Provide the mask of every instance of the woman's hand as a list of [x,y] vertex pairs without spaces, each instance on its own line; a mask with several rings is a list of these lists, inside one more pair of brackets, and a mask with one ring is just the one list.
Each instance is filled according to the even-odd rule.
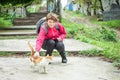
[[57,38],[58,41],[62,41],[62,39],[61,38]]
[[36,51],[34,54],[34,58],[38,58],[39,56],[39,52]]

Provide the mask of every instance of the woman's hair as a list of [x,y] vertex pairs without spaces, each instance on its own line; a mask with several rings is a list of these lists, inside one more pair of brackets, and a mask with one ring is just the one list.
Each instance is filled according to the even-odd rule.
[[58,15],[57,15],[54,13],[48,13],[46,17],[46,21],[50,20],[50,19],[56,22],[60,20],[58,20]]

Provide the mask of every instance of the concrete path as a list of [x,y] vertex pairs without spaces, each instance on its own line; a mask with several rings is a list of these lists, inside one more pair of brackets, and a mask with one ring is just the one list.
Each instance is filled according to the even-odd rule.
[[51,65],[50,63],[47,67],[48,74],[43,74],[38,72],[38,67],[37,67],[34,69],[30,67],[30,62],[29,58],[25,57],[24,58],[6,57],[8,58],[3,57],[1,58],[0,59],[0,80],[120,80],[120,70],[117,70],[114,66],[113,68],[112,63],[110,63],[103,61],[99,58],[95,57],[67,57],[68,59],[68,63],[66,64],[62,64],[61,62],[61,58],[59,57],[53,57],[53,60]]
[[[33,39],[10,39],[8,40],[0,40],[0,51],[9,52],[26,52],[30,51],[29,47],[28,47],[27,43],[29,40],[34,48],[35,48],[35,41],[37,40]],[[93,45],[78,41],[79,40],[71,39],[66,39],[64,40],[65,46],[65,48],[67,52],[76,52],[86,50],[95,49],[95,48],[99,50],[103,50],[102,49],[96,46],[93,46]],[[44,51],[43,49],[42,51]]]

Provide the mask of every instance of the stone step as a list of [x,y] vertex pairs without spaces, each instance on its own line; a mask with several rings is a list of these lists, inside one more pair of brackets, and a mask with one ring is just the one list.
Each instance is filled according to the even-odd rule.
[[0,30],[0,36],[20,36],[31,35],[29,36],[33,35],[37,35],[36,32],[36,30]]
[[38,20],[26,19],[16,20],[16,18],[13,22],[13,25],[18,25],[16,26],[23,25],[35,25],[39,19]]
[[36,29],[36,25],[27,25],[23,26],[13,26],[5,28],[0,28],[0,30],[35,30]]
[[31,13],[27,16],[29,17],[21,18],[17,18],[13,20],[13,25],[35,25],[39,19],[46,16],[47,14],[47,12],[40,12],[38,13]]
[[30,17],[39,17],[39,18],[43,17],[47,15],[47,12],[37,12],[35,13],[31,13],[27,16]]
[[[27,42],[30,41],[30,42],[33,47],[34,48],[35,48],[36,40],[37,39],[10,39],[8,40],[0,40],[0,52],[21,52],[19,53],[26,52],[30,52],[30,48],[28,46]],[[68,52],[77,52],[85,50],[89,50],[93,49],[102,50],[102,49],[98,47],[87,43],[81,42],[77,40],[73,39],[65,39],[64,42],[65,46],[65,50]],[[45,52],[43,51],[46,51],[42,49],[41,51]],[[55,49],[54,51],[56,51]]]

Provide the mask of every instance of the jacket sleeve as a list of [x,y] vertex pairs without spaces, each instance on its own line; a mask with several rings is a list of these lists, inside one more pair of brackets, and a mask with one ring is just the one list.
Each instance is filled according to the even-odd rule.
[[59,22],[58,24],[59,28],[59,32],[60,34],[58,38],[62,39],[61,40],[65,39],[66,35],[66,31],[64,27],[65,26],[62,26]]
[[37,37],[36,42],[35,50],[38,51],[40,51],[42,47],[44,40],[45,38],[46,32],[41,26],[40,31],[40,32]]

